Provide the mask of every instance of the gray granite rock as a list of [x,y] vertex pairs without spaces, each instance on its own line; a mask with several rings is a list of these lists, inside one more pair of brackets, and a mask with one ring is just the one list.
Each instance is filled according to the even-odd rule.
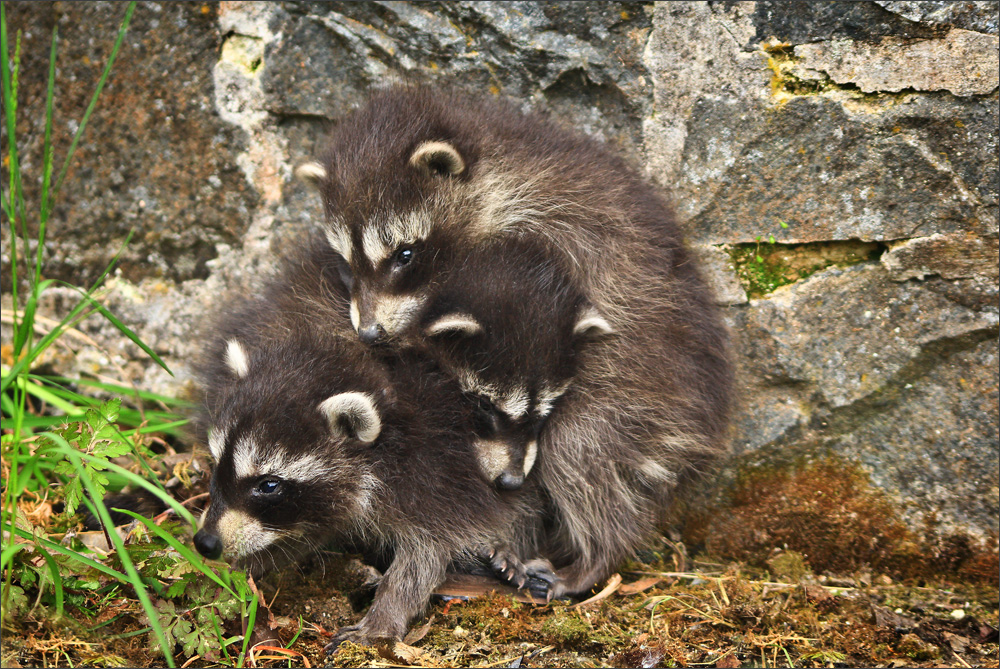
[[[49,237],[55,242],[47,267],[47,276],[85,285],[96,278],[119,249],[131,229],[136,233],[122,257],[121,272],[133,280],[154,276],[181,280],[207,276],[207,262],[216,255],[216,243],[237,244],[258,201],[234,161],[243,141],[242,135],[215,113],[212,72],[221,42],[214,7],[197,3],[139,3],[113,72],[82,138],[49,223]],[[56,165],[60,166],[115,40],[126,6],[113,2],[75,3],[10,3],[7,16],[11,33],[22,30],[19,140],[27,201],[37,203],[40,195],[45,91],[52,26],[60,28],[53,131]],[[7,270],[3,272],[3,291],[10,290]]]
[[978,311],[925,288],[917,282],[894,282],[888,272],[878,264],[863,264],[844,269],[830,268],[794,285],[780,288],[766,299],[753,301],[744,312],[742,327],[756,331],[769,344],[756,357],[757,379],[770,383],[806,384],[819,402],[831,408],[848,406],[884,389],[931,345],[976,333],[995,331],[998,323],[997,308]]
[[[995,227],[988,209],[978,216],[979,209],[995,207],[996,190],[987,184],[986,201],[970,186],[978,181],[980,168],[970,165],[964,173],[931,147],[942,137],[965,132],[963,127],[948,127],[938,121],[944,110],[972,118],[981,102],[936,104],[925,101],[905,102],[878,115],[853,113],[835,100],[820,96],[801,96],[759,115],[729,101],[701,100],[692,110],[679,190],[689,193],[680,210],[691,217],[687,224],[692,237],[701,243],[749,242],[759,235],[775,231],[780,220],[789,226],[778,235],[782,242],[806,242],[828,240],[887,240],[967,230],[989,231]],[[985,164],[996,163],[994,158],[971,146],[966,149],[981,155]]]
[[987,340],[962,346],[951,352],[940,352],[933,368],[924,376],[903,385],[896,396],[862,418],[853,418],[851,429],[829,440],[825,445],[832,451],[863,464],[877,486],[889,492],[900,505],[904,515],[916,522],[926,514],[934,514],[948,530],[976,527],[988,528],[998,514],[998,402],[997,371],[999,363],[995,330]]
[[830,78],[839,85],[855,85],[865,93],[881,92],[897,92],[907,89],[922,91],[946,90],[958,96],[985,95],[995,91],[1000,79],[1000,41],[997,36],[954,28],[941,38],[928,40],[910,40],[902,38],[884,38],[875,44],[842,40],[795,46],[793,53],[800,60],[799,67]]
[[908,20],[931,25],[944,25],[997,35],[1000,18],[1000,3],[995,0],[987,1],[972,1],[908,0],[904,1],[888,0],[876,0],[875,4]]

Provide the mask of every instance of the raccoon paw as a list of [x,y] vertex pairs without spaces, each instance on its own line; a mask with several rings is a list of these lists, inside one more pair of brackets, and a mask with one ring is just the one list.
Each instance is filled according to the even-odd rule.
[[487,557],[487,561],[496,574],[519,589],[527,588],[531,595],[550,601],[552,597],[552,586],[558,582],[559,578],[550,562],[542,558],[538,558],[524,562],[510,549],[504,545],[493,549]]
[[529,578],[527,587],[532,596],[543,598],[548,602],[554,599],[558,599],[562,594],[561,579],[550,562],[543,558],[535,558],[524,563],[525,570]]
[[331,642],[324,647],[324,650],[327,655],[334,653],[343,642],[348,641],[360,645],[372,645],[375,640],[368,636],[363,628],[363,624],[359,624],[347,626],[339,628],[333,636]]

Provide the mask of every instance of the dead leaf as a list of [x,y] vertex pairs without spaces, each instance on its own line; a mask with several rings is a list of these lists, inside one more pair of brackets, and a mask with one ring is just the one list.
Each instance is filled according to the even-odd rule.
[[640,667],[646,669],[654,667],[660,663],[666,655],[666,649],[660,645],[649,646],[643,645],[638,646],[615,655],[611,661],[611,666],[622,667]]
[[403,642],[396,642],[392,649],[393,658],[386,659],[395,659],[404,662],[408,664],[412,664],[420,660],[424,653],[421,649],[408,645]]
[[[267,660],[289,660],[287,656],[298,657],[306,669],[311,669],[311,666],[306,656],[300,652],[276,646],[258,645],[253,648],[251,653],[251,657],[254,661]],[[275,653],[271,655],[257,655],[264,652]]]
[[639,593],[649,589],[663,580],[662,578],[653,576],[641,579],[634,582],[622,585],[619,589],[618,592],[623,595],[630,595]]
[[816,585],[809,584],[803,586],[804,593],[809,602],[816,605],[826,604],[831,602],[834,598],[827,588]]
[[403,643],[411,646],[424,638],[429,632],[436,616],[432,614],[426,624],[418,628],[410,630],[403,639]]
[[722,657],[715,663],[715,667],[722,669],[739,669],[742,665],[740,661],[736,656],[737,655],[731,653]]
[[943,637],[948,643],[952,651],[958,654],[965,653],[970,642],[970,639],[966,637],[948,632],[944,632]]

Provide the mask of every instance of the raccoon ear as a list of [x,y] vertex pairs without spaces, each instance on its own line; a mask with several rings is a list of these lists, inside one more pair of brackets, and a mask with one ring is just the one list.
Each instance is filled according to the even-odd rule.
[[442,316],[428,325],[425,329],[425,334],[430,337],[446,334],[459,334],[465,336],[472,336],[481,333],[483,329],[482,325],[475,319],[469,315],[461,313],[451,313]]
[[318,190],[321,183],[329,177],[325,167],[321,164],[317,162],[309,162],[297,166],[294,171],[294,175],[298,180],[314,189]]
[[574,326],[573,331],[574,336],[579,338],[586,337],[598,337],[610,334],[614,334],[615,331],[605,318],[593,306],[589,306],[582,309],[578,316],[577,321]]
[[429,141],[419,145],[410,157],[410,164],[434,174],[445,176],[455,176],[461,174],[465,169],[465,162],[456,148],[449,143],[438,141]]
[[381,429],[381,420],[373,398],[369,394],[357,392],[345,392],[332,396],[320,403],[319,409],[328,419],[333,434],[351,438],[355,438],[365,443],[373,442],[379,436]]
[[237,339],[231,339],[227,341],[226,351],[224,355],[225,363],[234,374],[239,378],[244,378],[248,374],[249,368],[249,359],[243,346]]

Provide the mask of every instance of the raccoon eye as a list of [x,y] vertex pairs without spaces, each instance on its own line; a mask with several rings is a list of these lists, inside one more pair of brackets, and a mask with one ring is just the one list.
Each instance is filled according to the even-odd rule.
[[252,492],[255,496],[266,497],[273,497],[283,492],[283,483],[280,479],[268,478],[259,482]]
[[474,430],[481,436],[489,436],[498,432],[500,427],[498,411],[491,401],[487,398],[483,396],[477,396],[477,405],[473,413]]
[[348,291],[348,292],[352,292],[354,279],[353,274],[350,267],[346,261],[341,260],[338,264],[338,270],[340,278],[343,284]]
[[412,261],[415,254],[413,249],[410,247],[403,247],[397,251],[394,257],[394,264],[398,267],[402,267],[407,265]]

